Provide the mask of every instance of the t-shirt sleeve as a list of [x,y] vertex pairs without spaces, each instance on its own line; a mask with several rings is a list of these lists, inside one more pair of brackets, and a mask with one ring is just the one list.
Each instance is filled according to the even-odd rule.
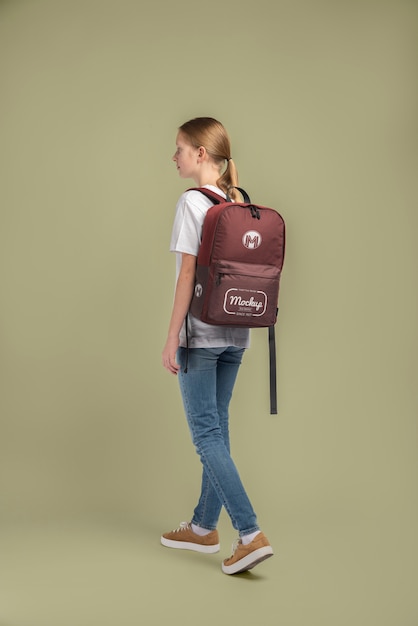
[[175,217],[173,225],[169,251],[174,252],[191,254],[197,257],[201,241],[202,228],[207,209],[206,207],[194,202],[192,194],[187,192],[180,197],[177,204]]

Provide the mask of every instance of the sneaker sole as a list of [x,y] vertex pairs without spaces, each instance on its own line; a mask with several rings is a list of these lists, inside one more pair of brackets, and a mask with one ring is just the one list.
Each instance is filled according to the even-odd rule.
[[273,550],[271,546],[265,546],[252,552],[238,561],[228,566],[222,563],[222,571],[226,574],[235,574],[250,570],[251,569],[260,563],[273,555]]
[[162,545],[171,548],[189,550],[198,552],[203,553],[210,554],[219,552],[220,548],[220,544],[208,545],[203,545],[190,542],[179,541],[169,540],[162,536],[161,541]]

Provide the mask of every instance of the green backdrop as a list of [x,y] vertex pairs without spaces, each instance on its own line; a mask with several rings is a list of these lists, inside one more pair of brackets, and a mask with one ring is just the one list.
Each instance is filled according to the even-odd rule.
[[279,415],[269,416],[267,330],[254,330],[232,404],[234,452],[259,514],[271,526],[292,516],[330,523],[337,519],[394,517],[407,529],[415,524],[417,511],[417,357],[416,64],[416,3],[404,1],[230,1],[198,6],[188,0],[179,2],[3,0],[0,4],[1,130],[0,196],[1,376],[0,500],[3,519],[110,518],[175,520],[197,494],[200,469],[185,426],[176,380],[159,363],[173,297],[174,258],[167,252],[176,198],[191,181],[179,180],[172,161],[177,126],[192,116],[216,116],[228,127],[241,184],[255,201],[278,208],[287,223],[287,245],[278,322]]

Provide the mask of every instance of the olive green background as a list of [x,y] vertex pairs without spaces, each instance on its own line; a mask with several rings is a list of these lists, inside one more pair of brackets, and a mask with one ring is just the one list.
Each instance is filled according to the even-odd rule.
[[[307,0],[180,2],[1,0],[0,5],[0,209],[0,369],[0,533],[0,626],[82,626],[229,623],[294,626],[416,626],[418,487],[417,432],[417,111],[417,3],[405,0]],[[167,252],[176,198],[192,181],[179,180],[172,161],[177,126],[198,114],[218,117],[229,130],[241,184],[255,202],[277,208],[287,223],[287,245],[278,321],[279,415],[269,415],[267,330],[254,330],[232,403],[233,454],[276,556],[252,572],[228,579],[219,570],[235,534],[226,515],[221,518],[221,554],[211,557],[169,551],[159,546],[159,534],[190,517],[199,489],[200,466],[189,439],[175,379],[162,369],[160,359],[173,296],[174,258]]]

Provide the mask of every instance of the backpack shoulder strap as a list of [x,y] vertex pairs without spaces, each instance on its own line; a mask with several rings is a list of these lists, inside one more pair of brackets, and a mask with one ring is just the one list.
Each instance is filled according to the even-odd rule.
[[223,202],[228,201],[225,198],[210,189],[204,188],[194,187],[196,188],[190,188],[186,191],[198,191],[214,202],[214,204],[219,204]]
[[[187,191],[195,190],[200,192],[210,199],[214,201],[215,204],[218,204],[222,202],[232,202],[231,198],[227,194],[226,198],[225,198],[213,191],[209,189],[205,188],[200,188],[197,187],[193,188],[189,188]],[[236,189],[242,194],[243,202],[247,204],[251,204],[250,198],[246,191],[240,187],[233,187]]]

